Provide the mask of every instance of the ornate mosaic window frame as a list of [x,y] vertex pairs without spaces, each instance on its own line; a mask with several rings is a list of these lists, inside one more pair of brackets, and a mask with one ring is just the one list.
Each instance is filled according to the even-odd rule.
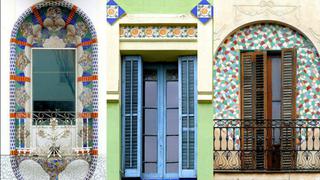
[[[43,1],[27,9],[19,18],[15,24],[11,34],[10,47],[10,147],[11,163],[13,171],[18,180],[23,178],[18,165],[25,160],[34,160],[40,164],[43,168],[51,177],[58,176],[60,168],[64,169],[67,164],[74,160],[79,159],[86,160],[89,164],[89,169],[85,179],[90,179],[95,170],[96,166],[98,151],[98,49],[96,32],[92,23],[88,16],[76,6],[66,1]],[[77,79],[78,87],[76,96],[79,100],[78,108],[79,112],[76,112],[76,118],[86,124],[88,130],[86,134],[83,129],[81,137],[89,139],[86,146],[83,145],[75,151],[76,156],[68,157],[61,160],[51,159],[52,160],[38,158],[32,155],[32,150],[27,147],[27,137],[31,135],[25,122],[32,118],[30,103],[30,95],[32,78],[30,78],[31,50],[33,47],[42,48],[77,48],[77,57],[78,75]],[[18,137],[17,134],[24,135]]]

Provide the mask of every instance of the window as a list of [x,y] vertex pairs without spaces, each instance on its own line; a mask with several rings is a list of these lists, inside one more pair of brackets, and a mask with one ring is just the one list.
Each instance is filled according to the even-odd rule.
[[75,54],[75,49],[45,49],[33,49],[32,52],[32,98],[33,120],[33,125],[49,125],[51,117],[56,117],[59,125],[66,124],[75,124],[74,115],[75,117],[76,103],[76,94],[75,81],[76,77]]
[[122,94],[123,146],[123,161],[124,177],[161,178],[173,178],[188,177],[192,178],[196,177],[196,135],[195,76],[196,62],[195,57],[191,56],[185,57],[180,57],[178,62],[172,63],[142,63],[141,57],[135,56],[124,56],[122,71]]
[[241,54],[241,112],[242,124],[241,134],[243,141],[241,145],[242,153],[242,167],[246,169],[284,169],[294,167],[295,159],[295,152],[294,154],[295,144],[294,137],[295,131],[292,124],[295,118],[295,83],[296,61],[295,55],[296,53],[294,49],[285,49],[281,51],[247,52]]

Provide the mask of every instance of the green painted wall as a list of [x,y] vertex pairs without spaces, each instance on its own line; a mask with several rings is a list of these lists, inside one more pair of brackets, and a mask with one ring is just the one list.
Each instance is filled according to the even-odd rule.
[[201,1],[199,0],[116,0],[117,3],[129,14],[146,14],[150,13],[161,14],[177,14],[190,13],[191,9],[197,4]]
[[120,174],[121,166],[121,117],[120,115],[121,111],[120,104],[117,102],[108,102],[107,105],[107,141],[106,140],[107,146],[107,179],[110,180],[120,180],[121,176]]
[[197,171],[197,180],[212,180],[213,178],[213,126],[212,122],[213,114],[213,107],[211,103],[212,102],[208,103],[198,103],[198,136],[198,144],[197,151],[198,149]]

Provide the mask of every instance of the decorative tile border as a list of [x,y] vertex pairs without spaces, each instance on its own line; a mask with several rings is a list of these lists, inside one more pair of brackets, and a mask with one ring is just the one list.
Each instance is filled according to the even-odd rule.
[[120,28],[120,40],[140,39],[145,40],[167,39],[172,39],[191,40],[196,40],[197,38],[197,27],[194,25],[181,25],[183,26],[177,25],[122,25]]
[[[97,115],[93,112],[98,112],[98,84],[97,80],[98,68],[98,53],[96,32],[92,23],[87,15],[81,10],[71,3],[64,1],[45,1],[34,5],[26,10],[19,18],[15,24],[11,34],[10,55],[10,119],[10,146],[11,152],[15,152],[17,148],[15,143],[21,140],[16,138],[16,133],[23,125],[25,119],[30,117],[27,112],[25,104],[28,99],[28,94],[30,91],[25,84],[30,82],[30,72],[25,70],[31,65],[28,53],[32,47],[44,47],[48,45],[54,45],[58,43],[61,47],[81,48],[83,55],[79,59],[79,65],[83,68],[81,77],[94,77],[89,82],[83,81],[77,82],[82,84],[83,89],[90,89],[91,95],[89,103],[80,112],[85,113],[93,114],[92,119],[93,138],[91,143],[94,151],[90,165],[90,169],[85,179],[90,179],[96,167],[96,159],[98,144],[98,126]],[[15,153],[11,154],[11,165],[14,173],[17,179],[23,179],[19,169],[19,161]],[[53,12],[58,14],[58,16],[51,16],[47,14],[49,8],[53,8]],[[45,20],[47,19],[59,17],[50,24]],[[17,117],[22,126],[16,125]],[[45,43],[51,40],[51,44]]]
[[211,18],[212,20],[214,10],[212,5],[206,0],[201,0],[191,11],[192,14],[197,18],[204,24],[208,22]]
[[243,28],[226,38],[223,44],[219,47],[214,60],[214,66],[213,70],[214,74],[213,82],[214,86],[214,97],[215,119],[240,119],[240,101],[239,97],[240,89],[240,50],[280,50],[284,48],[297,48],[297,90],[296,103],[298,119],[320,119],[320,59],[319,54],[316,49],[308,39],[298,32],[287,27],[279,25],[269,24],[258,24]]
[[109,0],[107,3],[106,11],[107,17],[107,22],[111,25],[113,24],[120,18],[124,15],[125,15],[125,13],[124,9],[123,9],[113,0]]

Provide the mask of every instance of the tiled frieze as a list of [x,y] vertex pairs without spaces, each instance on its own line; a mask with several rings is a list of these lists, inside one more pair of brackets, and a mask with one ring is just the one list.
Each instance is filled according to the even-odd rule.
[[151,40],[162,39],[167,39],[196,40],[197,36],[197,27],[194,25],[122,25],[120,28],[120,40],[141,39]]

